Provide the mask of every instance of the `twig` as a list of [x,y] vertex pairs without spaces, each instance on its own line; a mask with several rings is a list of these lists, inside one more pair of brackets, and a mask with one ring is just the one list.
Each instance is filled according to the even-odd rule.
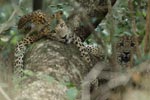
[[150,51],[150,34],[149,36],[150,32],[150,0],[148,0],[147,14],[146,17],[146,29],[145,40],[144,41],[145,43],[144,48],[144,52],[146,56]]
[[6,22],[0,25],[0,34],[7,30],[11,27],[13,27],[16,22],[12,20],[16,19],[14,18],[16,15],[17,13],[17,16],[19,12],[20,14],[20,10],[19,9],[21,8],[19,8],[21,4],[22,0],[20,0],[18,1],[18,5],[15,5],[17,4],[13,2],[15,1],[11,0],[11,4],[14,9],[12,13]]
[[0,91],[2,95],[3,95],[6,100],[13,100],[11,99],[10,98],[5,92],[0,85]]
[[17,11],[17,9],[15,9],[12,13],[8,20],[4,23],[1,25],[0,30],[0,34],[4,31],[8,30],[12,25],[13,24],[10,24],[15,15]]
[[117,67],[116,54],[115,41],[116,40],[112,37],[114,37],[115,29],[115,22],[113,18],[113,14],[112,10],[113,12],[111,2],[110,0],[107,0],[108,7],[109,19],[108,20],[110,24],[109,27],[110,37],[110,41],[112,48],[112,56],[110,57],[110,61],[111,65]]
[[130,11],[131,18],[132,24],[132,31],[135,36],[135,37],[136,51],[138,59],[142,58],[141,57],[141,53],[139,47],[138,37],[136,33],[137,28],[136,25],[134,13],[135,13],[133,7],[133,5],[132,0],[129,0],[128,3]]

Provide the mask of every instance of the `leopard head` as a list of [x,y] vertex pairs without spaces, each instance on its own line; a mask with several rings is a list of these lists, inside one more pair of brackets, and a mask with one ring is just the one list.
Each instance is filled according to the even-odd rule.
[[70,43],[71,39],[70,41],[72,35],[70,34],[72,34],[70,29],[68,27],[64,20],[61,18],[62,19],[57,19],[58,22],[55,28],[55,34],[53,34],[53,38],[54,37],[59,41],[66,43]]
[[135,37],[137,36],[132,35],[134,36],[124,35],[120,37],[116,44],[116,48],[115,46],[116,50],[116,53],[117,61],[119,64],[125,66],[123,65],[127,66],[132,63],[133,59],[133,54],[137,53],[136,52],[137,45],[136,44],[136,39],[139,39]]

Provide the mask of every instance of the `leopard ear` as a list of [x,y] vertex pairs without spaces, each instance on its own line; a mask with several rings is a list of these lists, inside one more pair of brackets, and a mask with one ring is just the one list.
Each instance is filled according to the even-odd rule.
[[134,42],[136,38],[139,46],[142,42],[144,37],[145,36],[139,35],[132,35],[133,40]]
[[139,45],[140,44],[141,44],[143,40],[144,36],[145,35],[138,35],[137,37]]
[[52,15],[57,19],[61,19],[63,15],[63,11],[60,10],[54,13],[56,14]]

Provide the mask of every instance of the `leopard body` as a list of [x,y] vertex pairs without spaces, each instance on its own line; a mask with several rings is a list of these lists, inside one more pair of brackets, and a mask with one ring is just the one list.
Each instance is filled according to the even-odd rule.
[[[86,47],[81,40],[76,34],[73,34],[66,24],[64,20],[62,18],[62,13],[61,11],[56,13],[53,15],[49,16],[43,12],[39,10],[38,10],[23,16],[24,17],[21,17],[18,23],[18,30],[23,30],[23,31],[26,35],[26,37],[21,40],[17,45],[15,52],[15,58],[14,71],[16,76],[20,76],[24,68],[23,65],[23,59],[25,54],[26,46],[35,42],[44,37],[46,37],[50,39],[66,43],[71,43],[75,45],[79,50],[81,54],[85,61],[91,65],[92,65],[91,59],[89,53],[93,51],[98,51],[97,49],[93,50],[89,50],[95,48],[88,48],[91,46]],[[55,26],[51,23],[55,21],[56,23],[56,25]]]

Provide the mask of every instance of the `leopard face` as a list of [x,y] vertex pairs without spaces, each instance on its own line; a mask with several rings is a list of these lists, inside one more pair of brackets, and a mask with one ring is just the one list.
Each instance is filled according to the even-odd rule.
[[121,36],[116,44],[116,48],[115,46],[116,50],[116,53],[117,61],[120,65],[127,66],[132,63],[133,59],[133,54],[135,54],[136,50],[136,45],[137,47],[136,42],[136,37],[134,36],[123,35],[125,36]]

